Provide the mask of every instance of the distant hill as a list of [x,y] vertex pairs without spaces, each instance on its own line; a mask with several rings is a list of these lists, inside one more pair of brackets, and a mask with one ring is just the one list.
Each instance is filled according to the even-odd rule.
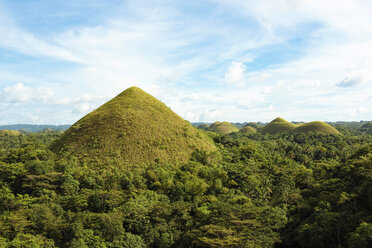
[[299,123],[295,124],[278,117],[268,124],[261,129],[261,132],[265,134],[266,133],[270,134],[287,133],[304,133],[308,134],[312,133],[317,134],[334,134],[336,135],[341,134],[337,129],[328,124],[324,122],[319,121],[315,121],[307,123]]
[[205,130],[209,130],[207,129],[211,126],[208,124],[204,123],[197,126],[199,129]]
[[364,124],[360,129],[361,131],[366,132],[372,134],[372,122],[368,122]]
[[361,128],[364,129],[372,129],[372,122],[368,122],[364,124]]
[[296,128],[296,125],[285,120],[279,117],[278,117],[262,128],[261,131],[264,134],[276,134],[286,132],[288,132]]
[[16,130],[0,130],[0,136],[17,136],[21,135],[21,132],[20,132]]
[[200,130],[195,129],[191,124],[180,117],[169,108],[166,105],[137,87],[131,87],[85,116],[74,124],[57,140],[50,147],[53,151],[59,154],[71,154],[81,158],[96,160],[115,160],[125,164],[135,164],[139,165],[155,163],[170,163],[185,162],[189,160],[192,154],[196,149],[203,150],[209,153],[217,150],[212,140]]
[[259,130],[262,126],[257,123],[253,122],[248,122],[250,123],[245,124],[245,127],[251,127],[257,130],[258,128]]
[[242,128],[239,130],[239,133],[244,135],[253,134],[257,132],[258,131],[254,128],[250,126],[246,126]]
[[232,124],[228,122],[217,122],[219,121],[215,122],[206,130],[210,131],[223,135],[230,134],[228,133],[238,132],[239,130],[237,127]]
[[302,124],[293,130],[293,132],[299,133],[300,132],[310,134],[308,133],[321,134],[340,134],[340,132],[330,125],[324,122],[318,121],[315,121],[311,122]]
[[56,130],[63,131],[67,130],[71,125],[41,125],[23,124],[16,124],[12,125],[0,125],[0,130],[23,130],[29,132],[38,132],[43,130],[46,129]]

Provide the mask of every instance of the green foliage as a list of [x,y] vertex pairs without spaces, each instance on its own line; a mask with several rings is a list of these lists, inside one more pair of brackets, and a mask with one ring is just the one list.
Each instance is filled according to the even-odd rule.
[[[0,247],[193,247],[338,247],[371,247],[372,233],[371,223],[372,217],[372,136],[354,129],[347,130],[341,135],[327,135],[314,133],[290,132],[272,135],[259,132],[247,135],[236,133],[225,135],[209,133],[218,148],[218,156],[203,149],[193,149],[186,162],[178,163],[168,163],[154,162],[123,167],[121,161],[97,157],[91,161],[77,156],[57,157],[45,147],[60,135],[51,130],[41,133],[23,133],[19,136],[1,136],[2,149],[0,155]],[[91,145],[98,148],[102,139],[91,139]],[[193,132],[186,128],[181,130],[191,137]],[[127,137],[129,132],[120,132],[120,139]],[[152,144],[159,147],[164,144],[159,141]]]
[[20,132],[16,130],[0,130],[0,136],[17,136],[21,135],[21,132]]

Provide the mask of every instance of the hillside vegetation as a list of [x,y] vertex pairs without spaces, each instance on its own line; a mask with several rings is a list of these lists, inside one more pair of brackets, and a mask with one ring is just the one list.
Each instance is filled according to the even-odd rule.
[[239,130],[239,133],[244,135],[253,134],[257,132],[258,131],[254,128],[250,126],[246,126],[242,128]]
[[261,128],[261,125],[258,124],[254,122],[250,122],[248,123],[244,126],[248,126],[253,128],[257,130]]
[[210,131],[223,135],[230,134],[228,133],[238,132],[239,130],[237,127],[232,124],[228,122],[217,122],[219,121],[215,122],[206,130]]
[[282,133],[289,132],[295,128],[296,128],[296,125],[285,120],[279,117],[278,117],[262,128],[261,131],[264,134],[277,134]]
[[372,122],[368,122],[364,124],[360,129],[361,130],[364,132],[366,132],[372,134]]
[[282,133],[301,133],[312,134],[335,135],[340,135],[341,133],[335,128],[328,124],[324,122],[319,121],[315,121],[307,123],[299,123],[297,124],[291,123],[279,117],[278,117],[262,128],[260,131],[263,134],[270,134],[274,135]]
[[318,121],[315,121],[311,122],[302,124],[294,129],[293,128],[293,132],[311,133],[316,134],[332,134],[337,135],[341,133],[336,129],[330,125],[324,122]]
[[17,136],[21,135],[21,132],[14,130],[0,130],[0,136],[8,135],[9,136]]
[[167,163],[154,163],[139,167],[121,167],[120,161],[100,162],[102,166],[88,166],[84,160],[74,157],[58,157],[46,147],[62,133],[54,131],[45,131],[38,133],[27,133],[17,136],[0,136],[0,248],[55,248],[143,248],[148,247],[159,248],[197,248],[201,247],[234,248],[250,247],[259,248],[309,248],[316,247],[339,248],[372,248],[372,135],[356,131],[351,135],[324,135],[296,133],[273,135],[257,133],[246,136],[235,133],[220,135],[210,132],[221,156],[213,159],[204,151],[193,152],[189,160],[181,164]]
[[338,125],[337,129],[344,135],[337,134],[330,125],[320,122],[313,122],[297,125],[278,118],[268,124],[263,132],[253,132],[254,128],[247,126],[239,130],[230,123],[214,123],[214,127],[222,126],[228,129],[229,134],[197,130],[158,100],[138,88],[132,87],[79,120],[67,132],[49,130],[33,133],[23,131],[18,135],[7,132],[0,136],[0,248],[198,248],[202,247],[225,248],[372,248],[372,135],[361,130],[359,125],[350,127]]
[[205,135],[202,131],[195,128],[188,122],[184,120],[167,107],[166,105],[137,87],[131,87],[120,94],[97,109],[85,116],[74,124],[57,140],[50,146],[51,150],[59,154],[68,155],[73,155],[85,160],[94,161],[101,160],[114,161],[119,161],[124,164],[134,164],[141,165],[155,163],[175,163],[188,161],[194,151],[201,150],[209,153],[217,150],[211,139]]

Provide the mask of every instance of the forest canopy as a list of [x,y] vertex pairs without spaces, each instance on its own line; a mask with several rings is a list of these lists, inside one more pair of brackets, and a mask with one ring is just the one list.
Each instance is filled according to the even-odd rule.
[[97,162],[90,164],[75,157],[60,158],[48,149],[49,145],[60,136],[63,132],[49,130],[33,133],[23,132],[19,135],[4,135],[0,137],[0,247],[359,247],[371,247],[372,243],[372,135],[357,129],[345,127],[338,129],[345,135],[317,135],[298,133],[272,135],[259,133],[220,135],[208,132],[219,150],[219,156],[208,154],[201,150],[195,150],[190,160],[184,163],[152,163],[147,166],[123,165],[118,161],[107,164]]

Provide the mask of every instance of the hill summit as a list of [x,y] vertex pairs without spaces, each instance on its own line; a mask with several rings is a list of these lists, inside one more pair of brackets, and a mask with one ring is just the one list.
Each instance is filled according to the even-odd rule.
[[50,146],[51,150],[59,154],[69,154],[74,155],[80,158],[92,159],[113,160],[120,161],[125,164],[149,164],[155,161],[161,163],[170,163],[185,162],[189,160],[192,154],[196,149],[203,150],[209,153],[215,151],[216,147],[211,139],[175,113],[163,103],[139,88],[132,87],[127,89],[117,96],[85,116],[74,124],[57,140]]
[[286,132],[288,132],[296,128],[296,125],[287,121],[282,118],[278,117],[262,128],[261,131],[262,133],[275,134]]
[[324,122],[318,121],[313,121],[311,122],[302,124],[302,125],[294,129],[293,131],[296,132],[319,134],[330,134],[339,135],[340,133],[339,131],[330,125]]
[[238,132],[239,130],[237,127],[232,124],[228,122],[221,122],[217,121],[215,122],[206,130],[210,131],[223,135],[230,134],[228,133]]

